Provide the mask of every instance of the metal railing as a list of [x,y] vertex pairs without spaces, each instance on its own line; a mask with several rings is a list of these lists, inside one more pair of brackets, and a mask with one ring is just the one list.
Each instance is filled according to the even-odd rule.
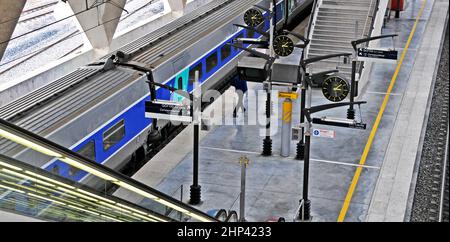
[[[323,0],[314,0],[313,6],[308,25],[306,32],[307,39],[311,40],[312,38],[313,31],[312,31],[315,26],[315,23],[317,19],[317,15],[319,9],[322,4]],[[307,57],[309,53],[310,47],[310,45],[308,45],[304,51],[303,57]]]
[[[374,26],[377,14],[379,10],[379,8],[380,0],[371,0],[370,6],[368,12],[367,18],[363,29],[363,38],[367,38],[371,37],[374,29]],[[360,78],[362,74],[365,67],[364,62],[360,62],[357,73],[359,74]],[[370,26],[371,27],[367,28],[369,22],[369,18],[371,20],[370,22]],[[369,43],[368,41],[365,46],[368,47]],[[372,4],[376,3],[375,4],[375,5]]]

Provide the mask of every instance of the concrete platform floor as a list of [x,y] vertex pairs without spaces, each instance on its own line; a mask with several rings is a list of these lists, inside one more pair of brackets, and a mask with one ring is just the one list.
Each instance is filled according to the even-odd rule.
[[[301,198],[302,186],[303,162],[295,160],[295,142],[291,146],[291,157],[283,159],[280,155],[280,131],[273,138],[273,157],[261,157],[262,139],[259,134],[261,126],[217,126],[208,132],[202,132],[199,179],[202,187],[202,203],[198,208],[204,211],[221,208],[239,211],[240,174],[239,158],[244,155],[250,159],[250,165],[247,171],[246,216],[247,221],[264,221],[274,216],[281,216],[293,222]],[[362,106],[362,118],[368,125],[368,130],[352,130],[340,128],[332,128],[315,125],[314,128],[334,129],[338,136],[334,139],[312,138],[312,157],[310,175],[310,198],[312,202],[312,211],[313,221],[320,221],[332,222],[337,220],[356,170],[359,166],[360,159],[396,68],[396,64],[374,64],[370,78],[359,99],[368,101],[367,105]],[[427,2],[401,69],[366,162],[363,168],[344,221],[366,221],[373,196],[390,144],[395,126],[405,100],[414,65],[426,28],[434,28],[428,24],[436,0]],[[192,130],[190,126],[133,177],[138,180],[176,198],[180,198],[180,185],[184,186],[184,203],[189,199],[189,187],[192,183]],[[400,35],[395,42],[395,47],[402,52],[423,1],[415,0],[410,3],[400,19],[390,19],[382,34],[396,33]],[[315,116],[346,117],[346,107],[321,113]],[[313,105],[328,103],[317,89],[314,93]],[[294,124],[299,124],[299,100],[294,105]],[[263,89],[260,84],[249,84],[250,92]],[[380,42],[382,47],[392,47],[393,43],[389,40]],[[425,75],[432,77],[435,70],[427,69]],[[144,200],[138,202],[142,205],[151,204]],[[241,114],[237,120],[245,118]],[[260,105],[265,104],[262,99]]]

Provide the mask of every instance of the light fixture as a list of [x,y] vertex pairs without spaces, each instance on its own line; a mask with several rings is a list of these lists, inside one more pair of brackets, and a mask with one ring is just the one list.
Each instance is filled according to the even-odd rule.
[[43,185],[51,187],[55,187],[55,185],[42,181],[36,178],[31,177],[24,174],[19,173],[5,168],[2,168],[1,170],[9,174],[16,176],[16,177],[20,177],[27,180],[37,182],[35,183],[39,183]]
[[132,191],[145,197],[153,200],[166,206],[174,209],[180,212],[188,215],[200,221],[207,222],[212,222],[214,221],[206,217],[197,215],[192,213],[189,211],[179,206],[160,198],[156,197],[156,196],[137,188],[126,183],[121,181],[117,182],[114,183],[128,190]]
[[138,213],[142,215],[147,215],[147,213],[138,210],[122,204],[119,203],[116,205],[122,208],[127,209],[134,212]]
[[98,201],[100,202],[98,203],[104,206],[108,207],[112,209],[124,212],[131,214],[133,213],[124,209],[108,203],[102,201]]
[[12,165],[10,165],[6,163],[0,161],[0,165],[17,171],[22,171],[22,169]]
[[60,158],[60,160],[72,166],[85,171],[96,176],[101,178],[107,181],[113,182],[117,182],[118,180],[106,174],[79,162],[72,159],[71,158],[63,157],[64,158]]
[[57,187],[57,189],[62,191],[73,195],[77,197],[83,198],[90,201],[97,202],[98,202],[98,200],[94,198],[84,195],[75,191],[74,191],[67,189],[66,189],[62,187]]
[[118,222],[122,222],[122,221],[111,217],[106,215],[101,214],[100,216],[108,219],[111,220]]
[[133,214],[137,214],[136,213],[141,215],[142,216],[147,216],[151,218],[152,219],[162,222],[169,222],[166,220],[162,219],[150,214],[147,214],[147,213],[133,208],[119,203],[117,203],[117,207],[118,205],[119,207],[127,209],[134,212]]
[[119,181],[114,183],[126,189],[136,193],[145,197],[154,200],[158,198],[156,196],[142,190],[133,186],[129,185],[129,184],[122,181]]
[[141,215],[137,213],[133,213],[133,215],[147,221],[153,222],[157,222],[158,221],[151,218]]
[[34,193],[29,193],[28,191],[27,195],[38,198],[44,200],[51,202],[52,202],[59,205],[66,206],[67,204],[57,201],[56,200],[41,196],[33,194]]
[[65,187],[71,189],[75,189],[75,187],[71,186],[66,184],[52,179],[35,173],[30,171],[26,171],[24,172],[30,175],[47,181],[53,183],[57,184],[57,185]]
[[98,216],[100,216],[100,214],[86,209],[80,208],[76,206],[70,205],[68,205],[68,207],[81,211],[85,212]]
[[8,181],[4,180],[1,182],[6,183],[15,187],[19,187],[24,190],[33,191],[31,192],[39,193],[43,195],[46,195],[46,193],[39,191],[30,187],[24,186],[23,185]]
[[83,190],[79,188],[78,188],[75,190],[86,195],[96,198],[96,199],[104,201],[110,203],[114,204],[115,202],[103,197],[97,195]]
[[6,190],[10,190],[18,193],[26,193],[22,191],[14,188],[10,187],[0,184],[0,187],[6,189]]
[[48,156],[59,158],[63,156],[58,153],[51,150],[35,143],[18,136],[2,129],[0,129],[0,136],[1,136],[14,142],[20,144],[24,146],[32,149]]

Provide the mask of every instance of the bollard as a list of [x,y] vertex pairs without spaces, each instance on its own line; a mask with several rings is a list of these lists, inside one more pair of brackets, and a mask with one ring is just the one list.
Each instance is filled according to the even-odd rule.
[[298,98],[298,94],[295,92],[279,92],[279,98],[283,98],[286,100],[283,102],[282,109],[282,123],[281,146],[281,156],[285,157],[289,157],[290,155],[291,140],[292,138],[291,133],[292,135],[292,120],[293,104],[293,100],[295,100]]

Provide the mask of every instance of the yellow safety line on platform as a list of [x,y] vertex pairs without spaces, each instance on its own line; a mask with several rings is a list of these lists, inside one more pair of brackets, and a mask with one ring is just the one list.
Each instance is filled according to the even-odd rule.
[[407,53],[413,37],[416,31],[418,23],[422,15],[427,2],[427,0],[424,0],[414,25],[410,33],[409,38],[407,42],[394,74],[387,92],[373,127],[363,153],[359,165],[361,165],[357,168],[350,186],[341,210],[338,218],[338,222],[342,222],[344,221],[354,193],[358,183],[364,166],[366,162],[367,158],[380,123],[390,98],[390,95],[394,87],[404,60]]

